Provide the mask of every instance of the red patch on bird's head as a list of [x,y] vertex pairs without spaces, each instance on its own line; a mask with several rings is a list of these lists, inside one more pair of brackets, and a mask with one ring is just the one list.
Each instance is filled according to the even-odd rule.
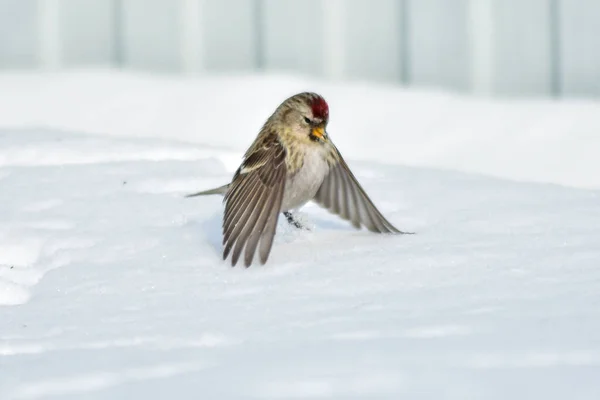
[[314,117],[319,118],[323,120],[327,120],[329,115],[329,110],[327,102],[321,97],[317,96],[312,100],[311,104],[311,109]]

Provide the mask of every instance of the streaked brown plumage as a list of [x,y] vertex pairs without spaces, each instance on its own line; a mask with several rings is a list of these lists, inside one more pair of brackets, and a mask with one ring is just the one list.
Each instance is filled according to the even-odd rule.
[[380,213],[356,179],[339,152],[326,133],[329,116],[328,106],[323,97],[315,93],[303,92],[286,99],[266,121],[255,140],[245,154],[243,161],[230,183],[218,188],[193,194],[187,197],[212,194],[224,194],[225,210],[223,220],[223,260],[231,254],[231,265],[235,267],[244,250],[244,263],[246,267],[251,266],[257,247],[261,264],[266,263],[270,253],[280,213],[300,207],[312,200],[351,223],[356,228],[363,226],[375,233],[408,233],[399,231]]

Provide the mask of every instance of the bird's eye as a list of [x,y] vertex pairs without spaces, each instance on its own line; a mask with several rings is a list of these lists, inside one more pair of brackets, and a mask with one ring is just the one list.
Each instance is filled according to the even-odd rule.
[[304,117],[304,121],[308,124],[311,124],[312,122],[308,117]]

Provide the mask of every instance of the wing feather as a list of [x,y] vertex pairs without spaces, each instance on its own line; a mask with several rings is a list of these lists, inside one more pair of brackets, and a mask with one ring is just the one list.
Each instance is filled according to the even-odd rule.
[[[275,234],[275,230],[271,229],[265,232],[265,228],[273,228],[274,226],[270,225],[268,221],[277,221],[277,216],[280,210],[284,183],[286,180],[278,177],[275,182],[274,192],[265,203],[257,220],[256,225],[256,229],[254,229],[249,237],[245,252],[245,265],[250,266],[260,239],[265,240],[270,237],[272,240]],[[261,262],[265,264],[270,248],[265,257],[261,256]]]
[[[238,238],[231,238],[236,241],[236,243],[232,255],[232,265],[238,264],[237,263],[244,247],[248,243],[248,239],[257,232],[262,231],[262,226],[256,222],[269,203],[271,198],[273,197],[269,192],[267,188],[262,188],[261,192],[258,196],[257,200],[253,203],[248,213],[248,217],[245,218],[243,227]],[[252,260],[246,265],[250,265]]]
[[265,229],[261,237],[259,253],[261,263],[265,264],[270,253],[276,231],[277,222],[283,198],[283,195],[285,187],[285,177],[279,185],[277,194],[275,197],[275,203],[265,225]]
[[251,266],[259,240],[261,248],[261,262],[264,264],[270,252],[270,244],[264,255],[263,242],[267,241],[272,243],[280,210],[287,173],[285,161],[286,152],[275,134],[270,134],[262,138],[247,155],[242,165],[236,173],[229,190],[224,199],[225,205],[225,211],[223,219],[223,259],[227,259],[231,252],[231,265],[236,266],[242,253],[245,252],[244,263],[246,267]]
[[[236,182],[236,185],[232,184],[232,186],[229,190],[228,194],[231,193],[231,196],[227,196],[224,198],[224,202],[228,202],[232,209],[236,208],[237,206],[244,197],[249,195],[250,191],[246,189],[249,185],[253,183],[253,179],[243,179],[242,182]],[[235,214],[230,214],[230,220]]]
[[[247,180],[251,181],[251,185],[246,186],[243,195],[239,201],[231,206],[230,212],[226,214],[223,230],[223,243],[228,242],[230,238],[234,239],[244,226],[239,223],[247,214],[245,213],[257,205],[257,200],[262,194],[262,186],[256,177],[249,176]],[[229,252],[226,245],[226,253]]]
[[[263,203],[261,202],[265,196],[265,188],[257,177],[250,176],[248,179],[252,179],[255,181],[253,185],[250,189],[252,193],[247,199],[247,201],[240,203],[238,208],[240,209],[235,217],[232,218],[232,223],[229,227],[229,229],[224,231],[225,248],[223,257],[226,259],[230,251],[236,242],[239,243],[238,239],[242,239],[241,243],[243,246],[248,230],[252,227],[253,223],[252,217],[258,207],[262,207]],[[244,230],[246,233],[244,236]]]
[[410,233],[408,232],[403,232],[394,227],[380,212],[373,203],[360,184],[337,149],[335,149],[336,155],[335,159],[330,166],[330,171],[315,196],[315,201],[329,211],[338,215],[342,218],[351,222],[353,226],[357,228],[364,226],[370,231],[378,233]]
[[[346,193],[346,197],[348,205],[348,211],[349,219],[355,228],[360,228],[360,205],[356,191],[352,189],[352,184],[350,178],[345,174],[338,172],[344,187],[344,192]],[[337,171],[337,167],[335,170]]]
[[337,168],[332,171],[336,174],[335,181],[339,183],[337,189],[337,200],[339,211],[339,215],[344,219],[349,220],[351,219],[349,211],[349,201],[351,196],[347,195],[349,189],[346,181],[343,176]]

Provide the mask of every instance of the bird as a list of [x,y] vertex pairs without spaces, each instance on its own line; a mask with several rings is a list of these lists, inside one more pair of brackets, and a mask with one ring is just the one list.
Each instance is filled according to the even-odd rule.
[[284,100],[266,120],[255,139],[244,154],[241,164],[229,183],[216,188],[186,195],[190,197],[222,194],[225,207],[222,222],[223,261],[231,254],[231,265],[236,266],[244,250],[244,266],[251,267],[257,248],[260,264],[266,264],[272,247],[279,216],[284,215],[289,223],[299,228],[303,226],[295,220],[291,212],[312,201],[349,222],[357,229],[364,227],[373,233],[392,234],[413,234],[396,229],[376,207],[354,175],[327,132],[329,120],[329,106],[323,96],[314,92],[307,91],[292,95]]

